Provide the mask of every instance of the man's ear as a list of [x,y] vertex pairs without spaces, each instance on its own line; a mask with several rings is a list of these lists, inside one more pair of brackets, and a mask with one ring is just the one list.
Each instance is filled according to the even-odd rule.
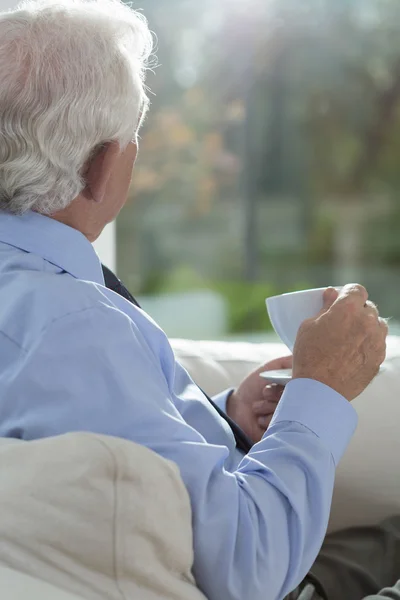
[[82,193],[86,198],[99,203],[103,201],[106,191],[107,185],[121,152],[118,142],[107,142],[102,145],[89,160],[85,166],[84,174],[85,188]]

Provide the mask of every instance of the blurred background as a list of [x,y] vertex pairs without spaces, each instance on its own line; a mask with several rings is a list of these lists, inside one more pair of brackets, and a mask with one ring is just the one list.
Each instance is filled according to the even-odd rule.
[[170,336],[209,339],[267,339],[271,334],[264,298],[287,291],[356,281],[365,284],[385,317],[391,317],[391,331],[400,331],[400,4],[399,0],[178,0],[140,0],[140,4],[158,38],[158,67],[148,76],[152,106],[141,136],[140,154],[134,176],[130,199],[117,221],[117,269],[120,277]]

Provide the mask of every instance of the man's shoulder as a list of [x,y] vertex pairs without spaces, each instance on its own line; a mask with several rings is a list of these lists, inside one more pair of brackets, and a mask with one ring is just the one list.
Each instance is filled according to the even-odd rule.
[[2,308],[0,315],[0,331],[23,348],[27,348],[55,323],[63,319],[70,323],[77,319],[81,328],[85,323],[84,317],[101,312],[112,316],[111,305],[108,301],[104,288],[92,282],[78,280],[67,274],[59,274],[30,271],[19,273],[12,277],[0,277],[0,304]]

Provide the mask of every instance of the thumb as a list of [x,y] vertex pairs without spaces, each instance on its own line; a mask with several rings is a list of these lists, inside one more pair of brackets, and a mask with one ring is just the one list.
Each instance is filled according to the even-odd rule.
[[325,291],[323,295],[323,308],[321,312],[323,313],[327,311],[333,304],[337,299],[339,295],[339,293],[335,288],[331,287],[330,287],[325,290]]

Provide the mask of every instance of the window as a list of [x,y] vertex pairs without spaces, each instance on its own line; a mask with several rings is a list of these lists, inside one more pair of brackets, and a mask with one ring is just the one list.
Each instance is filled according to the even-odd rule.
[[392,317],[392,331],[400,320],[400,76],[400,4],[395,0],[302,0],[143,0],[141,5],[158,37],[159,68],[149,77],[152,105],[142,136],[139,159],[134,175],[131,197],[117,224],[118,273],[169,335],[185,337],[266,339],[271,333],[263,299],[286,291],[358,281],[366,286],[384,316]]

